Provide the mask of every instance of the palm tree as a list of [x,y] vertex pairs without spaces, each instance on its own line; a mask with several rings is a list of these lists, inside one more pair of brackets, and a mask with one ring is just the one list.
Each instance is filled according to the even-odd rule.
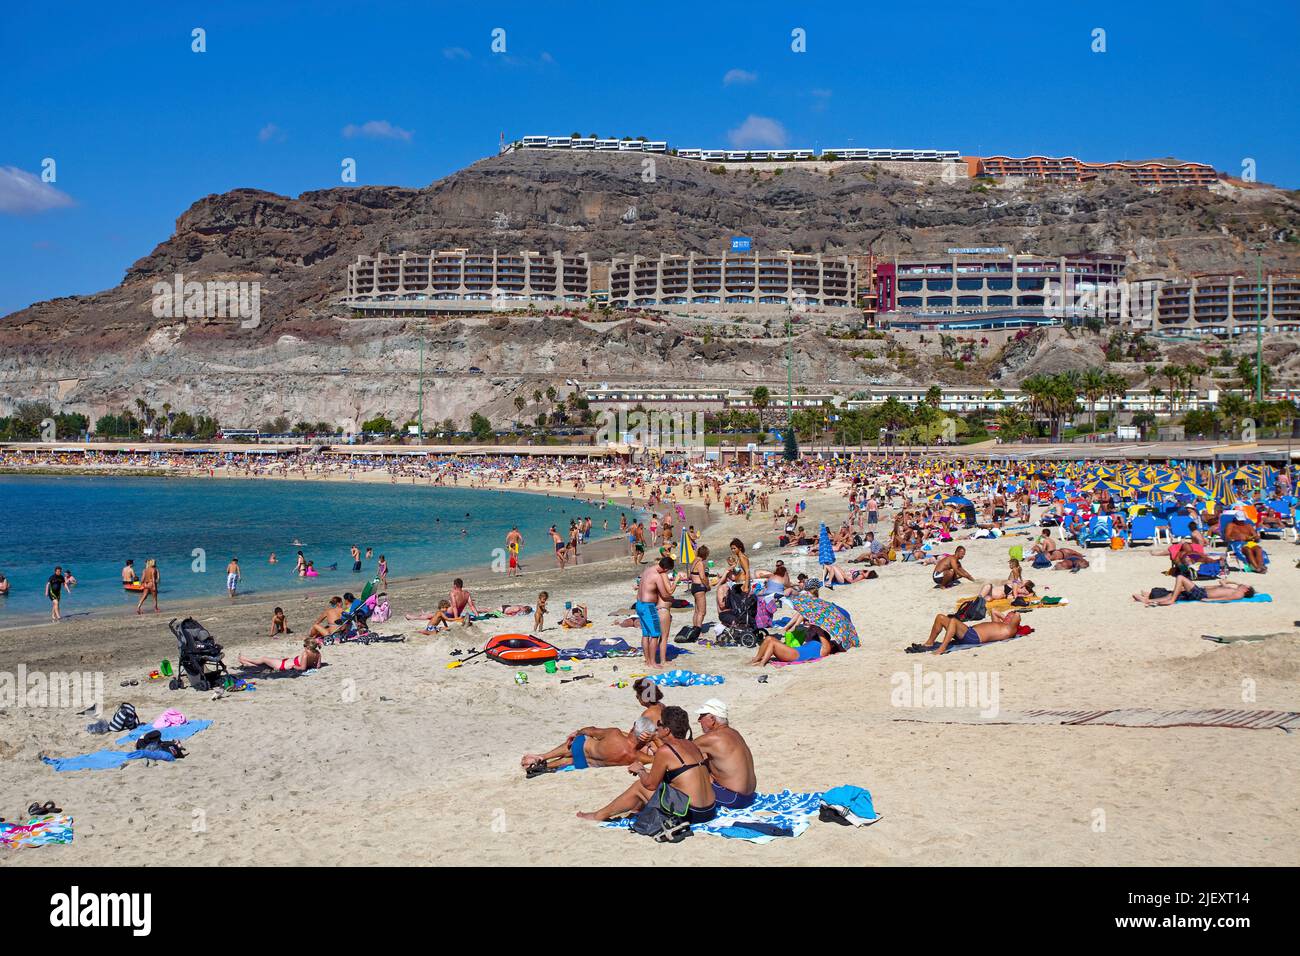
[[170,433],[170,426],[172,419],[171,411],[172,407],[169,402],[164,402],[161,407],[164,415],[164,418],[167,424],[167,432]]
[[760,413],[768,407],[770,400],[770,390],[765,386],[758,386],[753,390],[752,397],[753,404]]
[[1168,383],[1171,400],[1171,414],[1178,399],[1178,394],[1177,389],[1182,377],[1183,370],[1181,366],[1173,363],[1164,365],[1162,374]]
[[533,393],[533,400],[534,404],[540,404],[543,398],[543,394],[539,389],[535,389]]
[[516,408],[517,412],[521,412],[525,406],[526,402],[523,396],[517,395],[514,400],[514,404]]
[[554,405],[557,396],[557,392],[554,386],[548,386],[545,392],[546,400],[552,405]]
[[1049,409],[1052,380],[1047,376],[1040,374],[1035,374],[1022,381],[1020,386],[1022,394],[1025,396],[1031,417],[1036,418],[1040,416],[1050,417]]
[[1091,367],[1082,375],[1081,386],[1082,393],[1089,404],[1090,420],[1090,431],[1096,432],[1096,402],[1105,394],[1106,386],[1106,375],[1101,368]]

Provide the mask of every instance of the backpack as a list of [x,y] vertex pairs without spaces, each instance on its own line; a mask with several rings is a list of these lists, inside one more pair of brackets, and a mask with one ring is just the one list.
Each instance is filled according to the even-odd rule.
[[1044,569],[1052,566],[1051,560],[1044,554],[1040,552],[1036,554],[1031,566],[1036,569]]
[[987,614],[987,609],[985,600],[981,595],[961,603],[955,614],[956,619],[963,622],[978,621],[983,619]]

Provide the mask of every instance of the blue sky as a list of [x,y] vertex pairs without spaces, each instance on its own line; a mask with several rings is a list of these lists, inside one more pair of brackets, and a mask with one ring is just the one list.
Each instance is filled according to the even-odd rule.
[[[45,298],[95,292],[118,283],[127,267],[170,235],[176,218],[198,198],[242,186],[289,194],[339,186],[342,159],[355,158],[358,183],[423,186],[495,151],[499,134],[593,132],[667,139],[674,146],[883,146],[957,149],[966,154],[1069,154],[1093,161],[1174,155],[1238,174],[1249,157],[1261,181],[1300,187],[1299,122],[1293,83],[1300,3],[1150,5],[1139,11],[1122,2],[1011,3],[997,12],[968,3],[874,4],[812,2],[630,3],[549,1],[476,3],[247,2],[49,5],[10,0],[0,30],[0,64],[6,91],[0,138],[0,316]],[[206,53],[192,53],[192,29],[206,30]],[[806,31],[806,52],[792,52],[791,30]],[[495,29],[505,30],[505,53],[491,52]],[[55,160],[53,184],[40,181],[46,158]],[[1105,30],[1105,53],[1092,52],[1097,28]]]

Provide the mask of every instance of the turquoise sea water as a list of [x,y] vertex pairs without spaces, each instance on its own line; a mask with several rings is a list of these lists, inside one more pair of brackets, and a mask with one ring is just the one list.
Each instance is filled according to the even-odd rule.
[[[126,558],[133,558],[138,575],[148,557],[157,559],[161,575],[160,603],[164,611],[182,612],[186,600],[225,596],[225,569],[231,557],[238,557],[242,575],[240,593],[269,594],[308,588],[360,591],[382,553],[387,559],[390,580],[430,571],[488,569],[512,524],[524,535],[523,559],[551,558],[548,528],[554,522],[563,535],[571,518],[591,515],[594,539],[602,537],[602,520],[617,532],[620,510],[562,498],[508,492],[364,482],[29,476],[0,476],[0,571],[11,581],[9,596],[0,599],[0,624],[49,612],[44,586],[56,563],[73,570],[78,583],[62,602],[63,615],[109,608],[131,608],[139,598],[121,589],[120,570]],[[293,574],[298,549],[315,564],[322,576],[306,580]],[[354,575],[349,549],[355,542],[363,551],[363,572]],[[195,548],[205,552],[206,571],[193,571]],[[374,558],[364,559],[365,548],[374,548]],[[276,565],[267,563],[272,551],[280,560]]]

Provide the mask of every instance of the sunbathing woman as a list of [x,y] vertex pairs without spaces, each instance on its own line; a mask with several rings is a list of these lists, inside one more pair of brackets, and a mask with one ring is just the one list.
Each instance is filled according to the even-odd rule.
[[1009,582],[996,584],[990,583],[983,586],[978,595],[986,600],[1013,600],[1020,598],[1031,599],[1036,597],[1032,580],[1022,582]]
[[241,654],[238,658],[238,663],[246,667],[267,667],[274,671],[283,672],[293,670],[300,670],[304,671],[319,668],[321,661],[318,641],[313,637],[306,637],[303,643],[303,651],[293,658],[271,658],[267,657],[253,658],[247,658]]
[[[748,663],[758,666],[764,666],[773,659],[786,663],[815,660],[831,655],[832,649],[826,631],[814,625],[804,625],[805,635],[803,643],[798,647],[791,647],[785,643],[783,637],[768,636],[758,648],[755,657]],[[787,628],[793,630],[802,620],[801,615],[795,614]]]
[[864,580],[878,578],[878,573],[873,569],[853,569],[847,570],[839,565],[828,565],[825,570],[823,583],[832,587],[836,584],[849,584]]
[[566,628],[583,628],[589,623],[587,605],[574,604],[561,620],[561,625]]

